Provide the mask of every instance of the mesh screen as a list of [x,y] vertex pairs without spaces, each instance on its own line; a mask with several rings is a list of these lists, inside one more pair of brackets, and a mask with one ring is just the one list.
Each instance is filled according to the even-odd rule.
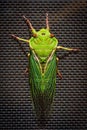
[[[87,23],[86,18],[87,18],[86,14],[87,0],[18,0],[20,1],[15,0],[11,1],[12,0],[0,0],[0,129],[3,130],[43,130],[41,129],[48,130],[68,130],[66,129],[73,130],[87,130],[87,34],[86,36],[87,29],[86,25]],[[22,15],[24,15],[29,18],[36,30],[38,30],[45,27],[45,13],[48,12],[49,14],[49,23],[51,32],[56,35],[54,36],[59,39],[59,45],[67,47],[80,48],[80,53],[71,53],[69,54],[64,51],[60,51],[56,54],[61,58],[59,63],[58,68],[61,72],[63,76],[62,80],[57,77],[56,86],[56,91],[50,115],[44,120],[40,121],[36,118],[35,113],[33,109],[32,101],[30,91],[30,87],[28,83],[28,76],[24,74],[25,67],[29,64],[27,59],[19,47],[18,43],[11,38],[8,34],[15,34],[20,37],[27,39],[31,37],[31,33],[23,20]],[[22,44],[22,45],[28,53],[28,44]]]

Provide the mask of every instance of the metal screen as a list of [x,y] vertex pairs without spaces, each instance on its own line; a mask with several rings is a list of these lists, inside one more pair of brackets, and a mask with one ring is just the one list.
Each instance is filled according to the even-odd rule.
[[[0,129],[3,130],[87,130],[87,34],[87,18],[86,14],[87,0],[18,0],[20,1],[14,0],[0,0]],[[60,51],[56,53],[61,58],[58,68],[61,72],[63,76],[62,80],[57,77],[56,86],[56,91],[50,115],[46,119],[39,122],[36,117],[33,108],[31,96],[30,91],[30,87],[28,83],[28,76],[23,73],[28,64],[28,60],[27,59],[19,47],[18,43],[11,38],[8,34],[15,34],[20,37],[26,38],[27,39],[31,37],[31,34],[27,26],[22,17],[24,15],[29,18],[36,30],[38,30],[45,27],[45,14],[47,11],[49,14],[49,19],[50,29],[53,34],[55,34],[55,37],[59,39],[59,45],[67,47],[80,48],[80,52],[76,53],[71,53],[69,54],[64,51]],[[28,53],[28,44],[22,44],[22,45]]]

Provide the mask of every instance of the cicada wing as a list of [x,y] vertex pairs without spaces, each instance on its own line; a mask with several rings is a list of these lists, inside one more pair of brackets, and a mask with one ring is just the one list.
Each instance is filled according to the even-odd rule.
[[44,99],[45,103],[44,101],[46,111],[50,111],[49,110],[53,101],[54,93],[55,93],[56,79],[56,57],[55,54],[52,58],[52,59],[48,64],[47,69],[46,67],[46,71],[44,75],[44,82],[46,79],[45,85],[45,89],[44,93],[45,101]]
[[34,106],[37,114],[40,115],[43,113],[45,113],[50,109],[53,99],[55,89],[56,79],[56,56],[54,55],[52,59],[48,64],[48,65],[44,74],[42,74],[40,68],[39,64],[35,59],[34,55],[31,55],[30,58],[30,80],[31,90]]
[[42,76],[41,71],[39,65],[39,64],[35,58],[33,53],[31,53],[29,61],[29,67],[30,65],[29,69],[30,67],[29,76],[29,81],[31,89],[32,98],[34,106],[36,112],[38,112],[39,109],[40,111],[40,102],[39,104],[40,100],[40,96],[41,90],[40,91],[41,87],[40,89]]

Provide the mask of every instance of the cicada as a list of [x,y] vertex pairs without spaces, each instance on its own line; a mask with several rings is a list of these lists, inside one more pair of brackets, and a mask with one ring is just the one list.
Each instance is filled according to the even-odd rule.
[[[56,75],[58,74],[61,79],[62,77],[62,76],[60,72],[57,68],[57,66],[59,59],[56,54],[56,51],[61,50],[59,49],[70,51],[76,51],[79,49],[74,49],[61,46],[58,46],[58,40],[50,31],[48,19],[48,15],[46,12],[46,28],[43,28],[38,31],[35,30],[32,25],[29,19],[27,19],[24,15],[23,17],[28,26],[31,30],[32,34],[32,37],[31,38],[27,40],[28,39],[23,39],[16,36],[12,34],[12,37],[19,42],[20,41],[27,43],[29,46],[29,52],[30,53],[26,54],[28,58],[29,63],[28,65],[29,77],[29,81],[31,92],[33,102],[36,113],[39,115],[48,113],[51,107],[51,103],[52,104],[55,92],[56,82]],[[22,49],[24,52],[23,48]]]

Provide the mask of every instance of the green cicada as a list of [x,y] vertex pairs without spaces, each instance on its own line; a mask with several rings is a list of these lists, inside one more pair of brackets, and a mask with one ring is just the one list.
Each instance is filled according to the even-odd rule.
[[35,30],[29,20],[24,16],[23,17],[25,21],[30,28],[32,32],[32,37],[28,40],[20,38],[14,35],[11,36],[18,41],[22,41],[26,43],[28,43],[29,47],[29,52],[27,55],[29,62],[28,71],[29,69],[29,82],[31,87],[31,91],[34,107],[36,111],[36,113],[40,115],[43,114],[47,113],[50,109],[51,105],[52,104],[55,91],[56,83],[56,76],[57,72],[59,76],[61,79],[62,77],[61,73],[57,69],[57,64],[59,60],[56,55],[56,51],[57,51],[60,49],[71,51],[77,51],[77,49],[73,49],[60,46],[58,46],[58,41],[54,36],[54,35],[50,33],[49,25],[48,20],[48,14],[46,14],[46,29],[44,28],[38,31]]

